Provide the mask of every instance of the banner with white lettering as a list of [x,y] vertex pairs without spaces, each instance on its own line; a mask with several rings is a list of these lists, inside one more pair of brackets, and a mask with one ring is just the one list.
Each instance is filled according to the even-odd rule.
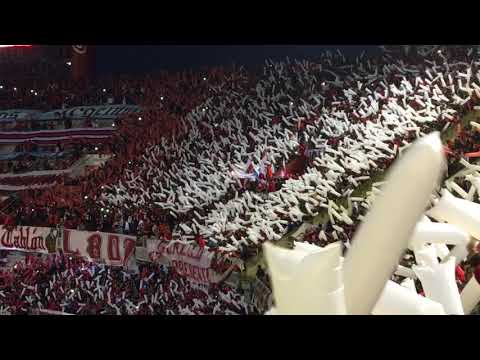
[[147,242],[147,249],[148,255],[151,261],[160,263],[172,267],[181,275],[194,282],[208,284],[218,282],[218,276],[211,268],[211,264],[214,254],[206,249],[196,246],[183,244],[178,242],[174,243],[167,243],[156,240],[149,239]]
[[43,227],[35,227],[19,226],[10,231],[9,231],[3,227],[0,231],[0,250],[21,251],[28,252],[45,253],[49,252],[50,245],[46,244],[51,240],[53,241],[53,247],[50,251],[54,251],[55,243],[55,229]]
[[136,241],[135,237],[119,234],[115,234],[99,232],[90,232],[65,229],[63,232],[63,241],[61,241],[61,247],[65,253],[83,257],[91,261],[100,262],[114,266],[128,266],[131,258],[135,254]]
[[82,106],[65,109],[59,109],[43,113],[38,116],[38,120],[54,120],[67,118],[74,119],[84,119],[88,118],[95,119],[115,119],[123,115],[141,112],[141,107],[134,105],[125,105],[121,104],[119,105],[112,105],[90,106]]

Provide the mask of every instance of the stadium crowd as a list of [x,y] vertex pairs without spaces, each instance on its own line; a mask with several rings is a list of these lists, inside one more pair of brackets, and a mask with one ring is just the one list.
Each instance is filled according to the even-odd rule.
[[[329,208],[331,230],[321,236],[333,241],[341,237],[348,243],[343,226],[351,226],[354,220],[333,202],[349,197],[361,220],[363,200],[350,196],[359,184],[387,168],[399,152],[418,136],[436,129],[443,130],[457,123],[463,114],[471,110],[478,100],[475,77],[477,66],[468,50],[448,61],[448,49],[441,53],[436,52],[423,58],[423,62],[413,62],[409,59],[385,57],[376,61],[359,61],[350,65],[342,55],[326,54],[322,65],[305,62],[267,63],[263,76],[248,93],[225,90],[218,101],[214,96],[186,116],[181,123],[187,138],[163,138],[161,143],[145,150],[140,169],[124,172],[120,181],[104,188],[99,200],[102,206],[123,206],[127,209],[146,208],[157,205],[172,215],[179,224],[172,236],[195,242],[195,233],[208,238],[211,245],[235,251],[244,246],[255,246],[263,241],[280,239],[289,223],[301,222],[317,215],[322,208]],[[303,174],[297,178],[287,179],[280,175],[288,170],[284,165],[296,160],[304,161]],[[319,153],[307,167],[306,152],[316,149]],[[274,175],[273,169],[279,169],[279,178],[273,187],[268,183]]]
[[224,284],[204,286],[191,283],[162,265],[142,265],[136,274],[119,267],[109,267],[102,264],[88,262],[81,259],[66,256],[62,253],[45,257],[37,256],[27,256],[26,260],[15,264],[12,271],[0,271],[0,314],[30,314],[37,309],[43,310],[60,311],[71,314],[86,315],[150,315],[161,314],[165,315],[240,314],[246,315],[249,311],[245,297],[229,286]]
[[[5,108],[51,105],[66,106],[132,101],[144,108],[142,113],[122,117],[110,142],[105,145],[113,157],[98,169],[76,179],[64,178],[60,184],[44,189],[27,189],[19,192],[22,201],[9,221],[17,225],[55,226],[59,224],[71,229],[122,233],[201,246],[208,249],[237,253],[245,260],[265,241],[279,241],[290,229],[324,215],[326,221],[308,231],[302,239],[323,246],[340,239],[349,248],[354,232],[368,210],[381,182],[381,175],[413,140],[433,130],[457,134],[445,144],[452,172],[465,154],[477,151],[478,134],[471,125],[462,125],[461,120],[473,111],[480,101],[480,64],[472,47],[426,47],[407,53],[385,53],[380,57],[347,59],[340,52],[323,54],[315,61],[267,61],[259,72],[249,72],[242,68],[206,70],[202,72],[162,73],[156,78],[122,79],[77,88],[67,83],[50,84],[45,90],[30,89],[20,93],[10,87],[11,97],[0,105]],[[145,274],[161,281],[147,290],[146,299],[141,299],[143,285],[133,286],[120,281],[128,296],[116,307],[107,302],[104,291],[113,287],[100,272],[111,272],[116,279],[134,277],[143,284],[141,275],[127,275],[123,270],[92,264],[64,262],[61,272],[45,270],[55,266],[37,259],[25,269],[19,264],[12,276],[27,285],[23,277],[31,278],[30,270],[37,266],[40,274],[51,273],[66,292],[68,280],[75,281],[78,267],[93,267],[85,292],[71,293],[76,305],[67,304],[63,292],[10,306],[16,312],[28,307],[49,307],[75,313],[94,311],[106,313],[209,313],[216,312],[246,313],[243,299],[231,289],[206,291],[215,300],[199,305],[174,300],[167,306],[170,290],[174,299],[180,287],[182,296],[203,297],[200,292],[169,270],[147,265]],[[234,309],[217,301],[223,296],[236,299]],[[9,295],[24,291],[23,298],[30,288],[10,285]],[[373,183],[373,189],[362,192],[358,190]],[[92,288],[94,279],[104,286]],[[48,97],[61,95],[57,100]]]
[[36,81],[34,86],[25,84],[21,85],[13,80],[4,80],[1,85],[0,92],[0,108],[5,109],[25,109],[41,110],[64,109],[68,107],[112,104],[128,104],[139,103],[145,96],[146,87],[138,84],[147,84],[147,79],[127,78],[118,77],[114,78],[103,78],[86,83],[81,81],[75,82],[71,80],[40,80]]

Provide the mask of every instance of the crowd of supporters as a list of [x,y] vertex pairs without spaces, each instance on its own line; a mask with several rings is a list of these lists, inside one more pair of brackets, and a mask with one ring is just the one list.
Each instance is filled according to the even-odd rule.
[[141,265],[138,272],[134,273],[119,267],[109,267],[102,264],[88,262],[82,259],[65,256],[62,252],[55,255],[41,256],[29,256],[23,261],[16,263],[11,270],[0,270],[0,314],[31,314],[36,310],[48,310],[80,315],[200,315],[206,314],[221,315],[246,315],[251,311],[244,296],[231,286],[224,284],[205,286],[192,283],[162,265]]
[[[165,198],[159,186],[174,192],[168,180],[175,181],[175,187],[184,187],[181,181],[190,181],[210,174],[211,170],[203,168],[201,174],[194,176],[186,174],[169,179],[162,170],[171,171],[178,157],[188,156],[185,161],[193,161],[192,167],[200,168],[199,154],[205,154],[205,161],[212,163],[214,177],[226,179],[223,188],[202,206],[187,204],[188,211],[178,211],[175,207],[182,202],[171,198],[175,208],[169,209],[161,205],[157,212],[176,218],[176,222],[184,222],[191,229],[193,220],[201,223],[201,219],[195,218],[194,211],[203,216],[212,209],[213,201],[227,203],[238,194],[262,193],[263,190],[276,192],[290,175],[284,164],[303,156],[307,151],[328,140],[329,147],[336,149],[343,138],[329,134],[321,128],[335,125],[336,119],[330,115],[315,120],[316,103],[320,94],[323,108],[333,107],[335,112],[347,112],[350,121],[361,124],[373,116],[359,116],[351,113],[355,99],[365,98],[372,91],[364,87],[355,95],[342,93],[342,87],[354,89],[355,78],[347,73],[359,71],[356,77],[368,79],[369,87],[380,93],[381,82],[394,81],[399,72],[395,67],[388,76],[379,76],[392,68],[387,57],[359,63],[357,70],[340,54],[328,54],[323,57],[323,68],[313,63],[268,63],[259,78],[242,81],[247,75],[242,74],[222,84],[215,86],[210,74],[199,74],[191,78],[183,74],[183,83],[177,76],[159,83],[150,79],[151,86],[141,86],[148,93],[144,105],[156,105],[171,101],[167,109],[150,110],[140,117],[132,116],[122,124],[115,159],[89,177],[78,181],[82,186],[82,194],[75,194],[78,202],[61,199],[71,208],[76,207],[86,198],[96,200],[108,199],[97,207],[110,208],[121,200],[128,213],[121,215],[117,209],[109,209],[122,219],[124,228],[129,218],[139,222],[141,213],[157,207],[156,203]],[[266,155],[265,171],[260,174],[260,181],[237,181],[230,176],[230,163],[247,164],[252,150],[259,166]],[[420,76],[428,62],[440,60],[439,54],[434,53],[420,58],[410,66],[417,67]],[[461,56],[468,56],[467,50],[447,49],[453,53],[442,54],[456,60]],[[212,95],[199,109],[193,106],[194,99],[198,98],[197,105],[206,98],[205,94]],[[444,126],[446,119],[442,118],[429,128],[439,128]],[[389,161],[380,159],[380,166],[386,168],[394,157],[390,156]],[[405,60],[412,62],[412,58],[402,59],[395,60],[406,69]],[[281,175],[273,177],[272,168],[285,171]],[[234,117],[242,118],[240,128],[235,128]],[[303,118],[292,116],[296,112],[305,112],[310,111]],[[415,137],[415,131],[406,131],[408,141]],[[270,137],[272,145],[262,146],[261,142]],[[52,203],[52,196],[46,195],[44,203]],[[148,132],[138,131],[140,126],[149,128]],[[464,108],[458,104],[453,104],[448,108]],[[252,172],[252,163],[243,170]],[[453,124],[461,114],[453,114]],[[168,183],[170,187],[158,183],[159,179]],[[291,216],[281,221],[292,222]],[[213,151],[205,147],[213,143]],[[387,101],[376,96],[379,103]],[[226,136],[227,132],[233,133],[232,138]],[[369,176],[372,171],[366,171],[364,176]],[[399,95],[391,93],[392,100]],[[197,90],[196,94],[190,92],[191,88]],[[466,106],[474,102],[475,95]],[[241,139],[239,131],[246,135]],[[400,139],[394,139],[397,143],[401,145]],[[186,115],[182,120],[177,116]],[[98,189],[105,190],[102,195]],[[242,109],[243,103],[248,110]],[[355,185],[350,179],[350,186]]]
[[[473,129],[460,124],[462,118],[473,111],[480,101],[480,63],[475,61],[476,53],[469,47],[433,47],[406,53],[385,53],[380,57],[347,59],[340,53],[325,53],[315,61],[268,62],[258,72],[249,72],[242,68],[206,70],[202,72],[164,73],[139,79],[122,78],[90,84],[53,83],[42,89],[14,90],[11,83],[4,86],[10,95],[2,98],[1,108],[91,105],[134,102],[143,108],[143,113],[125,116],[118,120],[117,130],[107,145],[111,158],[98,169],[77,178],[66,178],[56,185],[45,189],[27,189],[19,192],[21,201],[12,214],[15,225],[55,226],[59,224],[71,229],[124,233],[166,240],[174,240],[209,248],[237,252],[245,259],[266,241],[278,241],[292,228],[325,214],[327,221],[307,233],[303,239],[322,246],[341,239],[348,250],[355,230],[371,204],[370,192],[358,193],[358,189],[368,182],[379,181],[379,177],[411,142],[426,133],[454,129],[457,136],[445,144],[452,165],[466,153],[476,151],[475,145],[478,135]],[[151,313],[166,312],[166,308],[152,306]],[[98,310],[125,312],[129,305],[122,309]],[[154,277],[163,272],[151,270]],[[178,310],[173,313],[199,310]]]

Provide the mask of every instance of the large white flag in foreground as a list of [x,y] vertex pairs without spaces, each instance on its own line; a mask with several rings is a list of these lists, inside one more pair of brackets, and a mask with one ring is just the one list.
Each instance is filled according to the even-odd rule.
[[[326,248],[318,251],[308,250],[310,256],[305,255],[305,249],[285,250],[265,243],[265,250],[271,276],[276,305],[275,314],[343,314],[371,314],[390,277],[397,267],[399,259],[408,246],[416,225],[426,208],[430,198],[446,166],[442,146],[438,131],[414,142],[403,156],[393,166],[389,172],[383,192],[377,198],[355,236],[352,246],[343,264],[343,270],[339,251]],[[325,267],[312,261],[316,256],[320,262],[326,256]],[[334,279],[321,279],[319,269],[327,276]],[[402,299],[398,298],[398,305],[400,308]],[[288,251],[291,256],[286,256],[283,251]],[[280,261],[284,264],[282,269],[278,265]],[[297,275],[302,274],[312,274],[302,277]],[[443,313],[437,309],[435,313]]]

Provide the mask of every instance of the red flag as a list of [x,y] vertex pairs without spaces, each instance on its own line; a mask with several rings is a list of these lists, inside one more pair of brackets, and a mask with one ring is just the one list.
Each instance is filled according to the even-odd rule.
[[269,179],[273,177],[273,168],[271,164],[269,164],[267,168],[267,178]]
[[460,282],[464,283],[465,281],[465,273],[463,269],[462,269],[460,265],[457,265],[456,269],[455,270],[456,277]]

